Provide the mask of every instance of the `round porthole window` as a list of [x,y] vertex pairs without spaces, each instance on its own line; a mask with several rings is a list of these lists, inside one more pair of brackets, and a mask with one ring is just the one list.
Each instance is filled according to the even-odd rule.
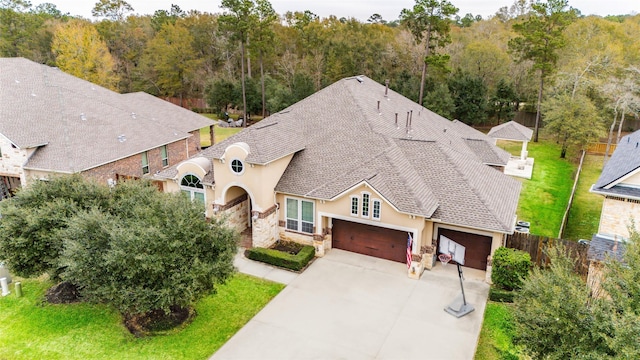
[[242,174],[244,170],[244,165],[241,161],[237,159],[233,159],[231,162],[231,170],[236,174]]

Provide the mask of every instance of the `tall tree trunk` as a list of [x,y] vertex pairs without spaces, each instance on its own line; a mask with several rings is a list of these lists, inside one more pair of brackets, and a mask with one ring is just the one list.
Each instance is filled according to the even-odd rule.
[[241,85],[242,89],[243,107],[243,127],[246,127],[246,124],[248,120],[247,117],[247,103],[246,99],[245,76],[245,69],[244,64],[245,50],[245,46],[244,41],[241,41]]
[[540,109],[542,99],[544,82],[544,71],[540,69],[540,84],[539,88],[537,105],[536,118],[534,132],[534,142],[538,142],[539,125],[541,116]]
[[263,55],[261,50],[260,53],[260,59],[259,57],[260,67],[261,86],[262,104],[262,117],[264,118],[266,115],[266,102],[265,89],[264,74],[263,59]]
[[617,119],[617,109],[614,109],[614,119],[609,131],[607,144],[606,146],[605,155],[604,153],[603,168],[607,162],[610,149],[613,135],[613,133]]
[[616,145],[617,144],[620,142],[622,129],[624,122],[625,116],[625,112],[626,108],[624,107],[623,106],[620,123],[618,129]]
[[424,90],[426,78],[427,70],[427,59],[430,55],[430,40],[431,30],[430,26],[426,33],[425,44],[425,57],[423,60],[423,65],[421,78],[419,95],[418,104],[421,105],[423,104]]
[[[247,75],[250,80],[252,78],[251,61],[250,57],[250,53],[248,53],[246,57],[247,59]],[[247,36],[247,40],[246,44],[248,48],[250,44],[250,41],[248,37]]]

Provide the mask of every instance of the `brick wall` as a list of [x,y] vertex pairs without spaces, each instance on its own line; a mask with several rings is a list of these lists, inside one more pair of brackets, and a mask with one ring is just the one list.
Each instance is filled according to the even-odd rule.
[[[95,179],[105,184],[109,178],[116,180],[116,175],[139,178],[143,176],[142,169],[142,154],[138,154],[109,163],[83,172],[84,175]],[[168,144],[167,147],[169,166],[174,165],[196,154],[200,149],[200,140],[199,131],[194,131],[192,136],[187,139]],[[163,169],[161,151],[161,146],[148,151],[149,173],[153,174]]]

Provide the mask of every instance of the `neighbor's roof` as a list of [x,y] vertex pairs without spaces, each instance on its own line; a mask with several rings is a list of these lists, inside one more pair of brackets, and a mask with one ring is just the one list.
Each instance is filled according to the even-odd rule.
[[152,149],[191,136],[190,132],[213,124],[209,119],[144,93],[120,94],[65,73],[57,69],[22,58],[0,58],[0,133],[10,140],[18,148],[38,148],[24,168],[61,172],[79,172]]
[[[598,180],[592,189],[599,192],[610,190],[614,190],[612,186],[619,180],[640,168],[640,130],[623,137],[618,144],[613,154],[604,167],[602,172]],[[640,189],[635,189],[636,196],[640,196]]]
[[601,262],[606,260],[608,255],[613,260],[621,261],[625,250],[625,246],[624,242],[601,236],[596,234],[589,243],[589,247],[587,257],[588,260],[597,261]]
[[498,139],[520,141],[531,141],[531,139],[534,131],[514,121],[509,121],[509,122],[496,126],[491,129],[487,135],[492,138]]
[[265,164],[288,155],[295,154],[275,189],[282,193],[328,200],[336,198],[364,181],[400,211],[429,218],[433,217],[447,223],[505,232],[512,232],[521,184],[484,163],[505,165],[508,157],[493,145],[493,140],[461,123],[450,121],[390,90],[385,97],[385,87],[364,76],[343,79],[282,111],[206,150],[202,154],[216,159],[221,157],[228,146],[237,142],[245,142],[251,147],[247,162]]

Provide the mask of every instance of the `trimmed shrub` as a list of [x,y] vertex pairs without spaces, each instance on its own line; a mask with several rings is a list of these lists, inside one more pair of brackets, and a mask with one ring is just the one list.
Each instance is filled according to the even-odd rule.
[[489,298],[491,301],[500,302],[513,303],[516,292],[514,291],[505,290],[496,288],[497,287],[492,286],[490,289],[489,294]]
[[497,288],[507,290],[516,290],[521,288],[523,280],[527,277],[532,266],[530,254],[526,252],[510,248],[500,247],[494,253],[492,263],[493,265],[491,277],[492,281]]
[[295,255],[273,249],[263,248],[253,248],[246,251],[245,256],[250,259],[262,262],[276,266],[298,271],[302,270],[311,260],[315,255],[315,248],[312,246],[306,245]]

